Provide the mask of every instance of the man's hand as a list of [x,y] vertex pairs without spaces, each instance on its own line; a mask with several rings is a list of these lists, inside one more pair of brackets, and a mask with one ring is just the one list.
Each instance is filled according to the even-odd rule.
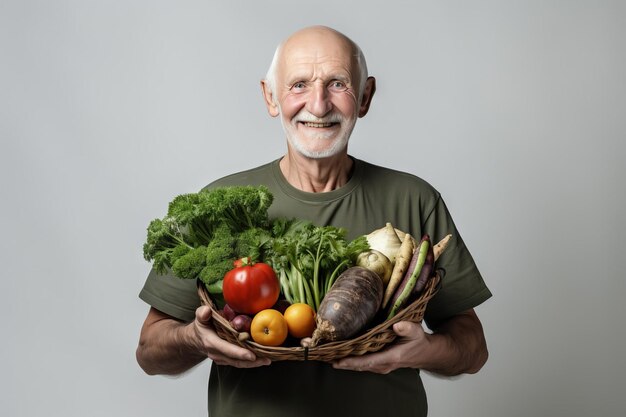
[[398,339],[389,347],[376,353],[349,357],[340,360],[334,364],[334,368],[361,371],[368,371],[377,373],[386,374],[396,369],[405,367],[420,368],[420,358],[424,356],[423,353],[428,351],[431,343],[421,325],[412,322],[402,321],[394,324],[393,328],[394,332],[398,335]]
[[334,368],[361,371],[367,371],[385,374],[399,368],[418,368],[449,376],[465,373],[475,373],[485,364],[488,355],[482,327],[478,318],[472,309],[451,318],[439,326],[434,334],[426,333],[420,324],[404,321],[396,323],[392,328],[398,337],[392,345],[385,349],[375,353],[344,358],[333,364]]
[[215,363],[241,367],[256,367],[270,364],[270,360],[257,358],[251,351],[230,343],[220,338],[215,331],[211,322],[211,310],[205,306],[201,306],[196,311],[196,316],[193,322],[186,324],[151,307],[142,327],[139,344],[136,354],[137,360],[144,371],[149,374],[162,374],[175,375],[186,371],[208,358],[212,359]]
[[192,324],[196,340],[200,343],[197,348],[216,363],[222,365],[228,365],[238,367],[256,367],[270,364],[271,360],[264,358],[257,358],[252,351],[227,342],[218,336],[210,320],[211,316],[211,311],[209,307],[205,306],[201,306],[196,311],[196,318]]

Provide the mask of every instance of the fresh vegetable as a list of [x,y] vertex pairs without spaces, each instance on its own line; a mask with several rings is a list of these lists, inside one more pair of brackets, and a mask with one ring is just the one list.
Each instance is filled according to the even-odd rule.
[[436,261],[446,248],[447,247],[452,236],[451,234],[448,234],[440,241],[435,245],[433,249],[434,257],[434,261]]
[[395,264],[393,268],[391,276],[387,285],[385,288],[385,292],[382,304],[382,307],[385,308],[401,282],[410,263],[415,247],[415,240],[410,234],[406,233],[403,238],[403,241],[398,253]]
[[391,318],[406,305],[415,286],[419,278],[422,269],[426,261],[430,246],[430,239],[428,235],[424,235],[414,253],[410,264],[401,283],[396,290],[389,305],[390,306],[387,319]]
[[363,252],[357,257],[356,265],[366,268],[378,274],[382,281],[384,286],[386,286],[392,274],[393,266],[390,260],[381,252],[375,249],[370,249],[369,251]]
[[316,327],[316,314],[312,307],[304,303],[295,303],[288,307],[283,314],[288,326],[288,331],[291,336],[300,339],[306,337],[311,337]]
[[252,319],[250,316],[243,314],[239,314],[234,317],[230,322],[233,329],[239,332],[250,332],[251,325]]
[[[403,243],[407,233],[399,229],[395,228],[395,230],[399,238]],[[412,236],[410,238],[414,248],[415,247],[417,246],[417,243],[414,237]]]
[[221,315],[229,321],[231,321],[237,316],[237,312],[235,312],[230,305],[226,304],[225,303],[222,310],[220,310]]
[[270,346],[279,346],[284,343],[288,335],[288,328],[287,323],[284,317],[279,311],[272,309],[266,309],[259,312],[253,317],[250,328],[250,332],[253,340],[261,345]]
[[233,259],[250,256],[255,260],[260,254],[260,247],[269,237],[269,221],[267,211],[273,200],[273,196],[265,186],[234,186],[202,190],[197,193],[184,194],[176,197],[169,203],[167,215],[163,218],[151,221],[148,227],[146,242],[143,247],[144,259],[153,262],[153,266],[157,272],[162,274],[171,269],[175,276],[185,279],[199,279],[204,282],[210,293],[221,294],[223,276],[231,269]]
[[272,195],[265,186],[237,186],[209,189],[196,193],[179,195],[170,202],[165,218],[153,220],[149,225],[146,242],[143,247],[145,260],[152,261],[156,271],[162,274],[170,271],[180,279],[198,279],[202,281],[218,307],[222,306],[223,277],[233,268],[232,260],[246,257],[267,263],[277,271],[285,298],[290,302],[305,302],[316,309],[327,291],[340,273],[354,264],[359,253],[369,248],[366,238],[362,236],[352,241],[345,239],[346,229],[330,226],[318,227],[307,221],[280,218],[269,221],[268,210],[273,200]]
[[274,270],[268,265],[260,262],[252,264],[248,264],[248,258],[242,258],[240,266],[228,271],[224,277],[223,286],[223,295],[225,302],[237,312],[252,315],[262,310],[270,308],[277,302],[280,294],[280,286]]
[[307,303],[316,311],[323,298],[341,272],[354,264],[359,253],[369,249],[366,239],[362,236],[352,241],[346,239],[346,229],[329,226],[317,226],[308,221],[279,219],[272,222],[272,229],[271,238],[266,241],[262,248],[263,252],[262,260],[272,266],[278,275],[283,295],[291,303]]
[[391,223],[387,222],[385,226],[372,232],[366,236],[367,241],[371,249],[375,249],[381,252],[390,260],[392,264],[395,263],[395,259],[402,243],[395,230],[395,229]]
[[406,306],[411,303],[419,297],[426,285],[429,279],[432,277],[434,269],[434,257],[433,248],[429,240],[429,243],[426,258],[423,266],[419,274],[416,282],[405,303]]
[[252,261],[251,257],[245,257],[243,258],[237,259],[232,262],[234,267],[237,268],[248,265],[252,263]]
[[342,273],[324,298],[317,312],[317,326],[309,346],[315,346],[322,341],[334,341],[348,339],[365,328],[375,316],[381,304],[383,293],[383,282],[377,274],[363,267],[352,267]]

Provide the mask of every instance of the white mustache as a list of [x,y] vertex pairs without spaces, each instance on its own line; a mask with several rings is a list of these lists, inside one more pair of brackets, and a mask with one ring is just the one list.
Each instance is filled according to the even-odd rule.
[[319,118],[311,114],[307,111],[303,110],[296,115],[295,120],[296,122],[311,123],[318,123],[322,124],[329,123],[339,123],[343,122],[343,116],[333,113],[323,118]]

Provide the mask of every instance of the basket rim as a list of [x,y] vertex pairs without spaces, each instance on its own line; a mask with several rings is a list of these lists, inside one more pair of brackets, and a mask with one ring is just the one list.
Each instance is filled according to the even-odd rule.
[[[363,331],[353,338],[347,340],[324,342],[314,347],[294,346],[280,346],[274,347],[262,345],[252,340],[250,334],[237,332],[226,318],[221,315],[202,281],[197,280],[198,293],[201,299],[202,304],[211,307],[212,318],[216,332],[224,339],[230,342],[253,351],[257,356],[268,357],[273,360],[316,360],[331,361],[344,356],[348,356],[358,350],[359,345],[366,344],[376,336],[383,335],[389,340],[381,345],[369,347],[367,351],[359,354],[377,351],[393,341],[396,337],[395,333],[392,328],[394,324],[407,319],[413,322],[420,323],[423,319],[424,311],[428,302],[434,297],[440,288],[442,280],[437,270],[431,277],[419,297],[392,317],[381,322]],[[333,354],[342,350],[346,354],[338,353],[335,357]],[[416,312],[416,318],[411,317]]]

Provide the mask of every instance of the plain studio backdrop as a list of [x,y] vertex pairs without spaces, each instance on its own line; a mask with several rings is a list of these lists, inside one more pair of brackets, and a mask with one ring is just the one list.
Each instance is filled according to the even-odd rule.
[[[626,6],[620,1],[428,1],[344,2],[78,1],[5,1],[0,2],[0,153],[2,278],[0,282],[1,385],[0,416],[204,416],[209,360],[178,378],[145,375],[135,362],[135,346],[148,307],[136,297],[150,268],[141,255],[148,221],[164,215],[168,203],[177,193],[194,192],[217,177],[273,160],[283,154],[286,145],[279,121],[267,116],[259,86],[277,43],[298,28],[321,23],[341,30],[360,44],[379,86],[369,114],[358,122],[350,143],[350,153],[362,159],[418,174],[441,191],[494,297],[477,309],[488,339],[491,359],[479,374],[450,380],[424,375],[431,416],[626,416],[624,396],[626,291],[624,272],[626,95]],[[285,376],[287,384],[297,382],[297,376]]]

